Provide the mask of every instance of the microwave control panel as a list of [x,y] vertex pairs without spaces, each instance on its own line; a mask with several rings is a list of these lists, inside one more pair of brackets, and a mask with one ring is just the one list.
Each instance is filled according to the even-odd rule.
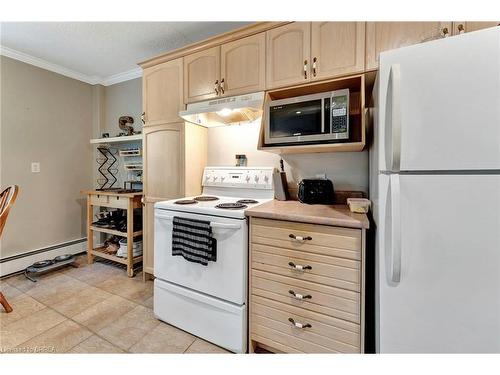
[[348,138],[349,126],[349,89],[345,89],[343,90],[339,90],[332,93],[330,109],[331,111],[331,133],[341,135],[345,135],[345,138]]

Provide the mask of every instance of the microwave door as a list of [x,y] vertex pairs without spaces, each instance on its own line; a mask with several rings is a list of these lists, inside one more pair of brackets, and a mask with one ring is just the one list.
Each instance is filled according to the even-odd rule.
[[282,143],[299,142],[305,140],[310,136],[319,135],[324,132],[323,115],[323,98],[292,103],[276,104],[272,102],[269,111],[269,125],[266,129],[268,132],[268,139],[270,143]]

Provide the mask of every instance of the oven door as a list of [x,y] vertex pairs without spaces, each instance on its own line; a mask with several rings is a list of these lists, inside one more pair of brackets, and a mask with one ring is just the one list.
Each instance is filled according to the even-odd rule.
[[[154,268],[155,277],[205,294],[241,305],[246,302],[248,245],[247,240],[247,224],[246,219],[225,218],[159,209],[155,209]],[[207,266],[185,260],[182,256],[172,256],[172,233],[174,216],[180,216],[193,219],[211,221],[213,236],[217,241],[217,262],[209,262]]]

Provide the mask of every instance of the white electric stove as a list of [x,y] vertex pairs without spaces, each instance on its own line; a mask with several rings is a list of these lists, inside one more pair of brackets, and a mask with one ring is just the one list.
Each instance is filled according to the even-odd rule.
[[[207,167],[204,171],[202,184],[203,194],[196,197],[188,197],[155,203],[155,273],[154,312],[158,318],[215,344],[237,353],[244,353],[247,349],[247,284],[248,254],[248,228],[245,210],[273,199],[274,193],[272,182],[273,168],[227,167]],[[179,256],[172,256],[172,221],[175,216],[210,221],[212,228],[213,236],[217,241],[217,262],[211,262],[206,266],[190,262]]]

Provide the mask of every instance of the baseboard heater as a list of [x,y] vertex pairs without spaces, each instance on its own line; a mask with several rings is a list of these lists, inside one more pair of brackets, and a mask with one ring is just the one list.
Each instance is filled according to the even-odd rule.
[[62,255],[67,253],[72,254],[76,254],[84,252],[86,249],[86,244],[87,238],[81,238],[79,239],[73,240],[58,244],[53,245],[19,254],[0,259],[0,277],[4,277],[21,271],[33,263],[41,260],[54,258],[55,256]]

